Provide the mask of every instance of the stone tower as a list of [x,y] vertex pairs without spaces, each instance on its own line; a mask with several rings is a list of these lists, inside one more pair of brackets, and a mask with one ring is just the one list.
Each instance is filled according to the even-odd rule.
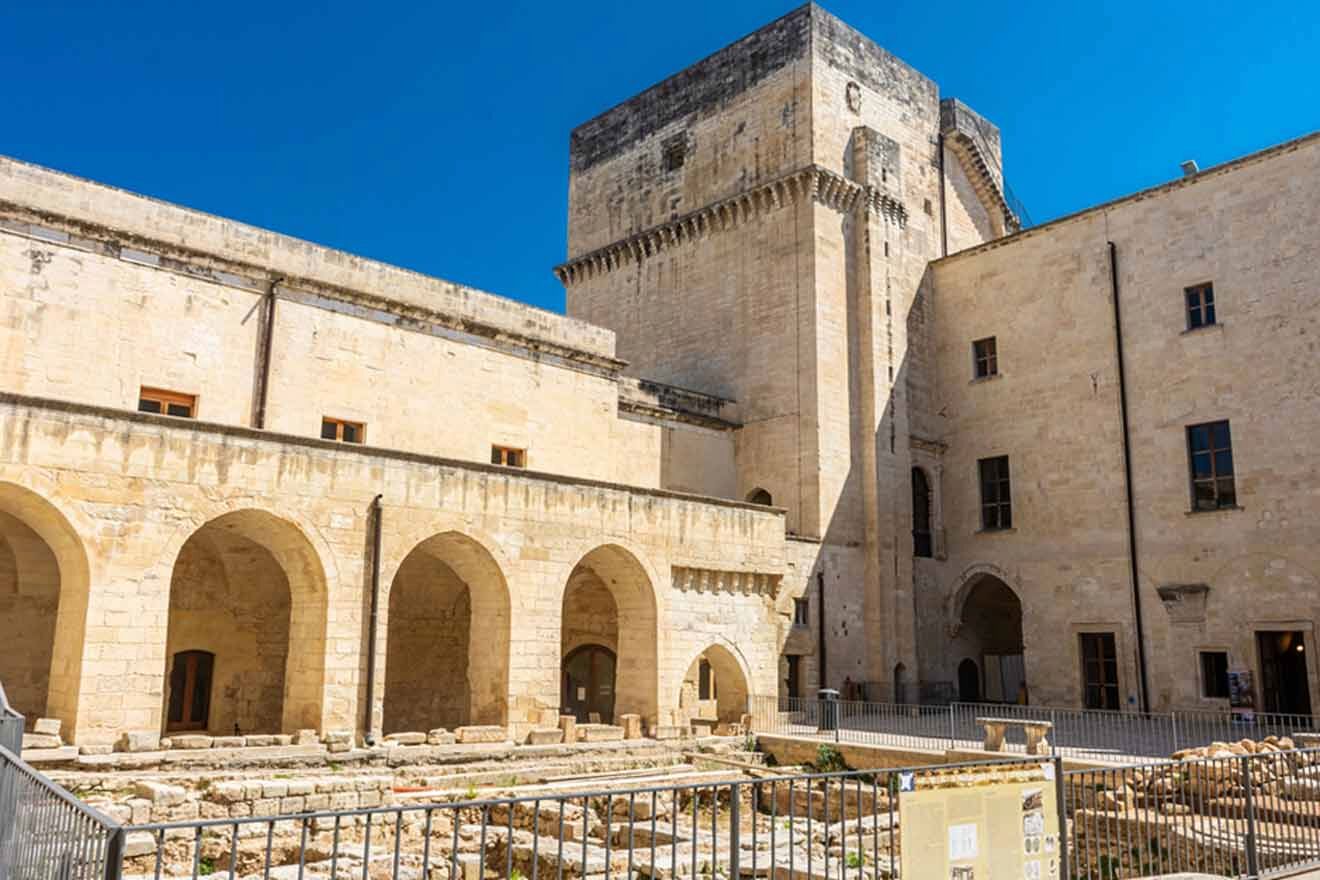
[[739,491],[785,508],[797,562],[788,588],[812,599],[812,643],[824,594],[826,673],[807,684],[866,683],[869,699],[913,698],[920,679],[915,657],[913,608],[912,467],[921,465],[938,484],[940,426],[928,406],[928,325],[920,291],[929,260],[1005,233],[1016,222],[1002,196],[998,131],[959,102],[941,100],[936,84],[824,10],[810,4],[788,14],[572,131],[567,261],[555,270],[566,287],[568,314],[616,331],[619,355],[639,377],[734,399],[739,423],[736,454]]

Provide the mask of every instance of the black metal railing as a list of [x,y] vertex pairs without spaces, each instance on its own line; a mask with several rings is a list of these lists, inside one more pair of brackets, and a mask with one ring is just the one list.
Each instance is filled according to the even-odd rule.
[[1070,771],[1065,774],[1064,814],[1070,829],[1071,877],[1105,879],[1189,873],[1251,878],[1293,873],[1320,864],[1320,751],[1302,750],[1235,754],[1226,752],[1220,757],[1117,768]]
[[0,747],[4,747],[14,754],[21,754],[22,743],[25,727],[25,717],[9,704],[2,684],[0,684]]
[[[360,877],[364,880],[425,880],[430,877],[536,880],[551,877],[735,879],[744,877],[869,878],[899,874],[900,774],[933,772],[943,768],[918,767],[862,771],[842,771],[707,782],[455,802],[386,806],[294,815],[201,820],[135,826],[128,829],[141,854],[126,860],[124,874],[171,878],[217,875],[255,877]],[[1058,759],[1046,759],[1057,772],[1043,775],[1041,759],[1018,758],[956,765],[958,769],[1011,768],[1062,780]]]
[[981,719],[1009,720],[1001,750],[1010,753],[1025,753],[1028,722],[1044,722],[1044,754],[1121,763],[1135,763],[1166,758],[1182,750],[1244,739],[1261,740],[1309,733],[1320,729],[1315,716],[1256,713],[1249,716],[1227,712],[1187,711],[1147,713],[990,703],[952,703],[940,705],[925,705],[752,696],[748,701],[754,732],[823,738],[833,741],[926,749],[937,748],[974,749],[983,747],[987,733]]
[[25,763],[7,747],[0,746],[0,880],[111,880],[120,876],[125,833],[117,823],[81,802],[71,794]]

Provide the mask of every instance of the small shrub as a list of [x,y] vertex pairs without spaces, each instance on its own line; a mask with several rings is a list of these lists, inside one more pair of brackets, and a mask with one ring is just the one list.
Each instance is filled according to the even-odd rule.
[[198,865],[198,872],[200,876],[205,876],[214,874],[216,869],[214,859],[210,857],[200,857]]
[[846,861],[847,867],[851,869],[860,869],[864,863],[864,857],[861,853],[853,851],[847,854]]
[[821,744],[818,748],[816,758],[813,766],[819,773],[843,771],[850,769],[839,750],[829,744]]

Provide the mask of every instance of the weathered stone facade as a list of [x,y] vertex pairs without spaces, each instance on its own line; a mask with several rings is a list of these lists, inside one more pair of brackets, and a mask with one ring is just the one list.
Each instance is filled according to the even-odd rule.
[[[640,714],[650,728],[698,720],[735,722],[748,694],[809,695],[820,682],[880,700],[978,695],[1012,700],[1018,675],[1035,703],[1087,701],[1080,636],[1112,633],[1121,701],[1135,696],[1141,671],[1131,578],[1137,570],[1151,706],[1222,706],[1199,682],[1197,651],[1219,651],[1265,680],[1252,631],[1313,632],[1316,559],[1308,531],[1320,484],[1306,454],[1316,328],[1308,297],[1316,273],[1320,138],[1311,137],[1022,233],[1004,194],[999,130],[923,76],[819,8],[807,5],[573,131],[567,259],[560,267],[569,317],[11,160],[0,163],[0,678],[20,711],[60,718],[66,738],[89,746],[189,727],[218,735],[506,726],[517,739],[556,720],[589,678],[615,716]],[[1228,418],[1237,450],[1237,505],[1189,516],[1186,426]],[[978,460],[1004,454],[1012,465],[1013,528],[982,530]],[[1136,532],[1129,542],[1110,241],[1117,256]],[[1222,299],[1218,324],[1184,333],[1183,288],[1212,279]],[[144,387],[188,395],[191,419],[136,412]],[[972,342],[992,336],[1000,348],[994,381],[974,378]],[[361,425],[361,444],[320,439],[323,417]],[[570,682],[566,662],[583,648],[608,659]],[[488,464],[496,447],[519,451],[522,467]]]

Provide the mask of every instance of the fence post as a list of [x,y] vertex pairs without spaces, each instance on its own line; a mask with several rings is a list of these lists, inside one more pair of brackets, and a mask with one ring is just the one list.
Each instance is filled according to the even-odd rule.
[[1064,780],[1064,771],[1062,758],[1056,754],[1051,759],[1055,775],[1056,805],[1059,821],[1059,877],[1073,877],[1068,860],[1068,820],[1065,801],[1066,794]]
[[[731,784],[731,823],[729,843],[730,847],[730,870],[729,877],[737,880],[740,876],[740,800],[737,781]],[[631,852],[629,857],[631,862]]]
[[1170,754],[1180,750],[1178,736],[1178,729],[1177,720],[1178,714],[1176,710],[1170,713],[1170,717],[1172,733],[1172,747]]
[[107,842],[104,880],[118,880],[122,877],[126,830],[121,826],[111,832]]
[[949,703],[949,743],[950,749],[956,748],[956,703]]
[[1057,724],[1055,709],[1051,708],[1049,711],[1051,724],[1049,740],[1051,751],[1051,755],[1057,754],[1059,746],[1060,730]]
[[1244,777],[1245,799],[1245,808],[1247,825],[1245,842],[1247,875],[1253,878],[1259,877],[1259,862],[1257,850],[1257,841],[1253,791],[1254,787],[1251,770],[1250,757],[1245,755],[1238,758],[1242,765],[1242,772]]

